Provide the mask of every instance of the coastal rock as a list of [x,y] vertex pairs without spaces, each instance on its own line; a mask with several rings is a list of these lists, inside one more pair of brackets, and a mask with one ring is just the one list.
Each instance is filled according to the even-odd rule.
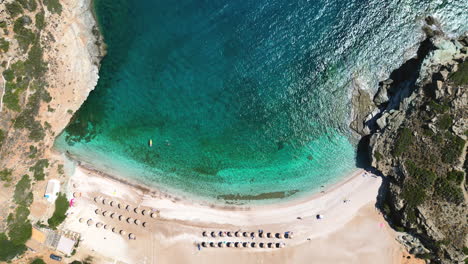
[[[467,54],[460,52],[468,46],[468,38],[457,41],[448,39],[443,36],[437,36],[430,41],[434,43],[435,50],[429,52],[421,63],[418,79],[412,86],[405,86],[405,79],[391,85],[392,89],[388,94],[390,103],[381,112],[375,115],[379,117],[376,122],[379,129],[371,134],[369,142],[369,153],[372,167],[381,172],[389,180],[384,204],[386,205],[386,218],[396,226],[409,232],[399,235],[398,239],[410,253],[430,259],[430,263],[461,263],[464,259],[463,249],[467,238],[466,192],[459,183],[447,182],[447,175],[453,171],[463,171],[461,165],[465,163],[465,142],[460,142],[457,137],[467,140],[468,122],[468,84],[460,84],[451,78],[463,68],[460,64],[467,60]],[[449,150],[446,143],[453,144]],[[409,91],[408,95],[403,95],[403,91]],[[459,145],[458,147],[454,144],[455,138]],[[457,153],[455,157],[450,158],[453,153]],[[411,74],[403,75],[408,79]]]
[[353,110],[352,113],[353,118],[350,124],[350,128],[360,135],[366,135],[370,133],[370,129],[366,126],[365,122],[368,116],[375,110],[376,106],[372,101],[369,93],[366,91],[356,86],[353,92],[351,101]]
[[373,101],[375,104],[375,105],[379,106],[389,101],[388,92],[388,91],[390,84],[383,83],[380,87],[377,93],[374,97]]

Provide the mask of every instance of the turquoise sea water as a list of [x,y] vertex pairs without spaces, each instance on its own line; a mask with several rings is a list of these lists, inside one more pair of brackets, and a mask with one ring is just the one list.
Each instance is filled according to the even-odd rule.
[[[204,199],[235,200],[276,199],[299,196],[318,189],[322,185],[335,182],[355,168],[355,147],[347,125],[350,112],[349,95],[353,84],[372,90],[377,88],[376,84],[414,52],[418,42],[424,38],[420,29],[425,15],[435,15],[449,34],[457,34],[467,29],[467,7],[465,1],[421,1],[335,0],[297,1],[263,0],[230,1],[154,0],[95,0],[95,9],[109,52],[102,62],[99,83],[67,129],[56,141],[56,146],[98,169],[116,173],[163,189]],[[153,148],[148,147],[148,139],[153,139]]]

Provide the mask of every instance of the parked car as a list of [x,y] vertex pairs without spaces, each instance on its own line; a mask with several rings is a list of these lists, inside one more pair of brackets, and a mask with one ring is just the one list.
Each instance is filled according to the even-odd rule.
[[57,261],[61,261],[62,259],[63,258],[54,254],[52,254],[51,253],[50,258]]

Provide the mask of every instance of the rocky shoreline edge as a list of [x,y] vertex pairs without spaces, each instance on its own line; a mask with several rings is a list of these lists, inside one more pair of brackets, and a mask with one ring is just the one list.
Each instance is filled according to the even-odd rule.
[[373,96],[366,91],[356,88],[353,92],[352,101],[354,117],[349,127],[361,136],[359,149],[368,160],[362,162],[382,175],[385,182],[378,205],[382,210],[386,218],[399,233],[398,239],[410,253],[424,259],[429,263],[464,263],[467,253],[467,240],[468,228],[466,210],[467,205],[466,164],[466,141],[468,137],[468,102],[467,81],[468,33],[454,39],[448,38],[443,32],[437,20],[432,17],[427,17],[423,29],[427,37],[420,45],[416,55],[391,73],[389,78],[380,83],[378,91]]

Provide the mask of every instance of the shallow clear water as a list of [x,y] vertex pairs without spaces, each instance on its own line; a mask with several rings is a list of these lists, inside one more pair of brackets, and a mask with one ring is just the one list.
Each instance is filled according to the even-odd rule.
[[[375,90],[376,84],[414,52],[417,44],[423,37],[420,27],[425,16],[431,14],[440,19],[445,30],[452,35],[467,30],[468,10],[465,1],[381,1],[343,0],[312,1],[248,0],[244,1],[95,0],[95,9],[109,52],[102,62],[98,86],[75,116],[75,120],[56,142],[57,148],[68,151],[97,168],[119,173],[164,189],[208,199],[232,200],[279,199],[286,197],[296,197],[337,180],[355,168],[355,151],[347,126],[350,110],[349,95],[352,84]],[[153,148],[148,147],[148,139],[153,139]]]

